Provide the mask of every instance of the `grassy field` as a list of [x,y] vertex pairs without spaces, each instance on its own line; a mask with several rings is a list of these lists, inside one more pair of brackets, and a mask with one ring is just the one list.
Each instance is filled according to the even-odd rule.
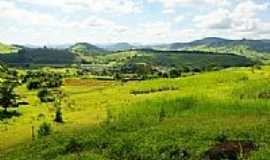
[[[21,114],[8,119],[0,119],[0,159],[8,160],[21,159],[55,159],[59,160],[94,159],[143,159],[147,160],[166,159],[187,159],[198,160],[206,156],[207,151],[217,144],[224,142],[234,141],[238,142],[247,141],[254,143],[256,147],[250,153],[240,152],[238,159],[266,160],[270,158],[270,79],[270,66],[255,70],[250,68],[234,68],[176,79],[162,79],[124,83],[112,81],[101,81],[85,79],[67,79],[62,89],[68,97],[63,110],[64,124],[53,123],[54,111],[52,104],[41,104],[36,96],[36,91],[27,91],[25,86],[21,86],[16,90],[30,103],[30,107],[22,107],[17,110]],[[47,137],[32,139],[32,125],[36,131],[42,122],[48,122],[52,124],[53,133]],[[143,91],[147,94],[131,94],[135,91]]]

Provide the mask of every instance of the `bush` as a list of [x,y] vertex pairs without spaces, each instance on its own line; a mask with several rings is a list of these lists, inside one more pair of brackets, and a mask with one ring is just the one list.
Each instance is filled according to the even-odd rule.
[[38,136],[41,137],[47,136],[51,134],[52,130],[52,128],[50,124],[45,122],[41,124],[38,130]]
[[81,152],[83,149],[83,145],[78,142],[74,139],[71,139],[68,144],[67,144],[65,148],[66,152],[71,153]]
[[41,102],[52,102],[56,99],[54,97],[47,88],[44,88],[39,91],[37,96],[38,96]]
[[49,79],[48,79],[46,83],[46,86],[49,88],[55,88],[60,87],[63,83],[62,79],[59,77],[53,77]]
[[224,142],[228,140],[228,138],[225,134],[224,132],[221,133],[214,139],[219,142]]
[[53,88],[60,87],[63,83],[63,77],[62,75],[58,73],[54,73],[41,71],[28,71],[26,75],[24,76],[23,81],[24,82],[28,82],[27,87],[29,90],[33,89],[37,89],[43,87]]
[[56,111],[55,118],[55,120],[54,121],[59,123],[63,123],[64,121],[63,122],[62,112],[60,107],[58,107]]
[[200,72],[203,71],[199,68],[193,68],[192,71],[195,72]]
[[32,79],[34,80],[30,80],[27,84],[27,87],[29,90],[38,89],[42,87],[42,83],[37,79]]
[[176,78],[181,76],[181,70],[177,69],[179,70],[175,69],[171,69],[169,72],[170,78]]

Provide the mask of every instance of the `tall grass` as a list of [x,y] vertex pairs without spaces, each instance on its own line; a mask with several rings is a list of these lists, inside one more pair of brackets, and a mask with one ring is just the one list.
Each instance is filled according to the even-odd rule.
[[[55,132],[49,136],[29,144],[13,148],[13,151],[4,154],[4,159],[78,159],[78,155],[81,159],[140,159],[144,160],[187,159],[197,160],[202,158],[207,150],[220,141],[222,137],[228,140],[248,140],[254,142],[258,146],[257,150],[253,151],[249,158],[254,160],[269,159],[270,155],[270,127],[269,122],[270,118],[270,100],[266,97],[262,98],[258,97],[259,93],[263,93],[270,90],[270,83],[268,83],[268,73],[269,68],[264,68],[260,71],[253,73],[248,69],[237,68],[239,69],[229,69],[224,71],[207,73],[179,79],[166,79],[152,80],[141,82],[130,82],[124,85],[119,85],[109,86],[100,90],[95,90],[82,86],[65,86],[65,90],[70,94],[71,99],[75,101],[76,106],[76,110],[65,110],[65,119],[68,121],[61,127],[54,124]],[[156,92],[147,94],[137,95],[129,94],[134,90],[148,90],[152,88],[159,88],[162,86],[173,86],[178,87],[178,90],[169,90],[165,92]],[[23,119],[19,119],[15,122],[16,128],[20,128],[19,124],[27,123],[27,119],[22,123],[18,122]],[[91,125],[90,121],[98,121],[94,117],[98,115],[99,122],[95,125]],[[19,118],[29,115],[28,110]]]

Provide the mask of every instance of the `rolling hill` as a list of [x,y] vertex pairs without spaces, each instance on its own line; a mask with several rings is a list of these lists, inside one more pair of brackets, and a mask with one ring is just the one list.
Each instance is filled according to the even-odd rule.
[[116,52],[116,53],[104,56],[99,59],[106,64],[113,65],[117,64],[121,66],[131,67],[137,64],[143,64],[154,67],[163,68],[178,68],[180,69],[187,68],[191,70],[201,70],[218,69],[230,67],[243,66],[249,66],[254,64],[253,61],[245,57],[232,54],[218,54],[210,52],[176,51],[160,51],[149,49],[136,49],[138,50],[124,51]]
[[[116,50],[114,51],[108,51],[88,43],[77,43],[66,49],[53,49],[45,47],[41,48],[28,48],[23,46],[17,45],[10,46],[1,44],[1,48],[3,54],[0,54],[0,60],[6,63],[13,64],[78,64],[83,62],[99,64],[109,64],[113,63],[117,66],[121,65],[124,63],[145,63],[165,67],[170,67],[175,66],[180,67],[203,68],[211,66],[215,66],[218,68],[222,68],[230,66],[244,66],[252,64],[252,61],[266,61],[270,58],[270,54],[266,53],[269,49],[269,41],[265,40],[256,41],[246,40],[237,41],[218,38],[207,38],[195,41],[188,43],[181,43],[165,44],[157,46],[152,46],[152,48],[158,48],[163,51],[159,51],[151,49],[133,49],[135,48],[139,48],[128,43],[120,43],[106,47],[109,50]],[[129,56],[133,54],[134,52],[136,56]],[[231,54],[239,55],[238,57]],[[11,54],[4,54],[6,53],[13,53]],[[19,48],[24,48],[20,50]]]
[[213,66],[214,67],[220,67],[222,68],[234,66],[248,66],[252,64],[252,61],[244,57],[231,54],[222,54],[224,55],[208,52],[210,53],[204,52],[190,52],[186,51],[180,52],[169,51],[165,52],[157,51],[152,51],[150,50],[146,52],[142,50],[143,56],[138,56],[130,61],[130,62],[141,63],[146,63],[154,65],[159,65],[167,67],[175,67],[179,68],[183,67],[202,68]]
[[14,53],[8,54],[0,54],[0,60],[4,62],[4,63],[18,65],[22,66],[32,64],[55,64],[53,65],[62,64],[73,64],[81,62],[81,58],[79,55],[75,54],[72,53],[67,50],[63,50],[44,48],[24,48],[19,51]]
[[107,51],[94,45],[84,42],[79,42],[81,43],[77,43],[73,45],[68,49],[70,52],[79,54],[85,56],[89,55],[93,55],[107,53]]
[[233,53],[233,54],[245,56],[254,60],[260,61],[263,62],[267,62],[270,58],[270,41],[268,40],[249,40],[245,39],[239,40],[230,40],[221,38],[213,37],[209,37],[201,40],[198,40],[186,43],[175,43],[153,46],[151,47],[155,49],[168,50],[183,50],[198,51],[202,51],[220,53]]

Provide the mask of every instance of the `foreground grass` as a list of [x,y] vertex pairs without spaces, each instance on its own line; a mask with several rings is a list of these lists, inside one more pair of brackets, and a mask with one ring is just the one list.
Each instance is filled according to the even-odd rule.
[[[63,110],[65,124],[53,124],[53,132],[50,136],[31,141],[31,126],[38,127],[40,123],[47,121],[52,122],[54,112],[51,104],[40,104],[35,96],[35,92],[26,92],[24,87],[18,88],[18,92],[23,93],[30,103],[30,107],[18,109],[22,116],[2,120],[0,124],[0,159],[130,159],[201,159],[206,151],[222,139],[252,141],[259,147],[249,155],[249,159],[269,159],[270,155],[270,103],[268,95],[269,89],[270,67],[265,67],[254,72],[248,68],[240,68],[208,73],[177,79],[163,79],[123,84],[114,82],[106,83],[98,81],[85,82],[78,85],[73,83],[64,85],[63,89],[69,97],[70,104]],[[136,95],[130,93],[135,90],[149,91],[149,93]],[[159,88],[177,88],[177,89],[158,92]]]

